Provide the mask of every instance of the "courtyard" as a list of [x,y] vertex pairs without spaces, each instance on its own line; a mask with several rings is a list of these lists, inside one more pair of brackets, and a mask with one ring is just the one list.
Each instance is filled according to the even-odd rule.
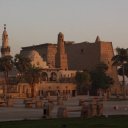
[[[91,117],[92,118],[96,116],[101,117],[99,116],[109,117],[114,115],[115,116],[119,116],[123,115],[127,116],[128,114],[128,101],[126,100],[112,99],[105,101],[103,100],[101,101],[100,97],[90,97],[83,95],[84,96],[69,97],[68,99],[64,99],[60,101],[57,101],[56,97],[50,97],[50,100],[44,99],[40,99],[39,103],[41,102],[41,106],[37,106],[33,103],[25,99],[13,99],[13,106],[0,106],[0,122],[7,121],[14,121],[29,120],[33,120],[42,119],[44,116],[44,103],[49,103],[50,107],[49,105],[50,112],[47,119],[66,118],[80,118],[82,117],[87,118],[86,119]],[[83,106],[87,106],[88,108],[88,114],[83,112],[83,116],[81,114],[83,109]],[[32,103],[31,106],[26,106],[26,103]],[[100,111],[98,111],[98,105],[101,105],[101,107]]]

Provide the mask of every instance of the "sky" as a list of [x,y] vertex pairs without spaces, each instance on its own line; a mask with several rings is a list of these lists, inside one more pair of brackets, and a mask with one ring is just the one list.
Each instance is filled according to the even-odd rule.
[[13,55],[20,52],[21,47],[46,43],[57,43],[57,36],[59,32],[64,33],[66,41],[74,41],[77,43],[85,41],[94,42],[98,34],[102,41],[109,41],[113,42],[114,48],[118,47],[122,47],[127,48],[128,36],[128,0],[0,0],[0,46],[2,43],[2,38],[1,38],[3,30],[3,25],[6,24],[9,37],[9,44],[11,48],[12,54]]

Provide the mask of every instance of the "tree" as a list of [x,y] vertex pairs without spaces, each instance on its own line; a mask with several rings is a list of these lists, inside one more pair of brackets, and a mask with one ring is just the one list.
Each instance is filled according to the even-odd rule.
[[41,68],[33,66],[32,66],[28,68],[25,73],[25,78],[26,82],[30,84],[31,88],[31,95],[33,99],[36,95],[35,94],[35,85],[40,82],[41,76]]
[[14,64],[19,72],[18,78],[18,82],[22,82],[24,77],[23,76],[26,71],[27,69],[28,71],[28,69],[31,65],[31,60],[29,58],[25,57],[20,54],[16,54],[14,60]]
[[[124,66],[124,75],[128,77],[128,63],[125,63]],[[123,76],[123,67],[121,66],[120,67],[119,66],[117,70],[118,74],[118,75]]]
[[12,71],[13,65],[13,63],[12,56],[3,56],[5,57],[1,57],[0,60],[0,72],[3,72],[4,74],[5,81],[4,92],[6,96],[6,91],[7,85],[9,81],[8,80],[8,73],[11,69]]
[[97,96],[97,92],[101,89],[106,93],[107,89],[110,88],[110,87],[114,82],[112,77],[111,77],[106,73],[108,69],[108,67],[105,63],[101,62],[102,63],[98,64],[95,70],[91,71],[92,86],[92,91],[93,89]]
[[[113,62],[113,64],[111,65],[118,67],[116,66],[120,67],[118,69],[118,74],[122,76],[122,84],[124,89],[125,87],[125,75],[127,74],[127,70],[128,58],[128,49],[120,48],[118,48],[116,49],[117,55],[113,56],[112,60]],[[124,94],[125,96],[125,92],[124,90]]]
[[84,94],[87,90],[88,92],[91,84],[91,78],[89,72],[86,70],[82,71],[84,72],[77,72],[75,78],[76,81],[78,94]]
[[101,62],[96,66],[96,70],[103,72],[106,72],[108,69],[108,65],[103,62]]

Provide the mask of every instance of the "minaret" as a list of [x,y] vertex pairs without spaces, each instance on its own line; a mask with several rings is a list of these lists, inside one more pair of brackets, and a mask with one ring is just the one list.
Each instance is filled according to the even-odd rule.
[[2,41],[1,54],[2,57],[10,55],[10,47],[8,45],[8,34],[6,30],[6,24],[4,24],[4,30],[2,36]]
[[65,51],[64,41],[64,37],[63,33],[60,32],[58,35],[57,51],[56,56],[56,68],[59,68],[63,70],[67,70],[68,68],[67,59],[67,55]]

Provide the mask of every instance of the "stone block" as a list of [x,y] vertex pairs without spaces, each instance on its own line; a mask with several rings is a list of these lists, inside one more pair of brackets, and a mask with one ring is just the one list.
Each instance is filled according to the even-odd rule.
[[43,106],[43,104],[41,100],[37,101],[36,100],[35,107],[38,108],[42,108]]
[[57,117],[60,118],[67,118],[68,116],[68,112],[66,107],[59,107],[57,113]]
[[13,107],[14,103],[15,102],[11,99],[8,99],[7,102],[7,107]]

